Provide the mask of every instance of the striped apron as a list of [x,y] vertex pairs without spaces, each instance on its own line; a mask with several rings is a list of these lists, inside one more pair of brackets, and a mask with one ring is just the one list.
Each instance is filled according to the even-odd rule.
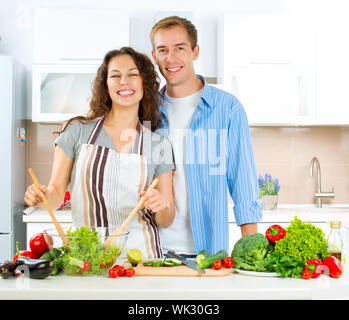
[[[108,227],[109,233],[113,232],[117,227],[121,225],[135,207],[140,198],[140,192],[149,186],[147,164],[146,158],[142,155],[143,147],[143,126],[139,123],[137,127],[138,133],[131,153],[119,153],[112,149],[94,144],[103,126],[105,117],[101,117],[94,127],[86,144],[82,144],[81,149],[76,158],[76,173],[71,198],[73,224],[78,227],[85,226]],[[131,220],[126,229],[129,233],[127,243],[123,253],[124,257],[129,248],[137,248],[141,250],[145,258],[162,258],[162,252],[157,225],[151,212],[142,208],[135,217]]]

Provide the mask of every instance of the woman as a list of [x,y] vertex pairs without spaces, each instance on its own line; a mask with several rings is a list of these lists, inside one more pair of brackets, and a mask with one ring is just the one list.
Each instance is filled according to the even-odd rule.
[[[72,216],[74,225],[79,226],[84,225],[110,227],[115,228],[121,224],[136,205],[140,197],[144,195],[145,205],[131,221],[127,228],[129,232],[127,248],[135,247],[143,251],[144,256],[157,258],[163,256],[157,226],[168,227],[173,222],[175,213],[173,204],[172,173],[174,166],[171,144],[164,138],[153,132],[160,120],[158,91],[159,87],[159,80],[153,65],[148,57],[128,47],[124,47],[119,50],[114,50],[107,53],[94,81],[90,110],[87,117],[76,117],[64,123],[55,142],[54,162],[49,186],[41,186],[39,191],[33,184],[27,188],[24,199],[29,206],[42,206],[42,196],[45,195],[51,208],[57,208],[62,203],[69,182],[72,190]],[[159,180],[157,187],[145,195],[145,191],[156,176]],[[150,124],[151,129],[145,128],[144,123]]]

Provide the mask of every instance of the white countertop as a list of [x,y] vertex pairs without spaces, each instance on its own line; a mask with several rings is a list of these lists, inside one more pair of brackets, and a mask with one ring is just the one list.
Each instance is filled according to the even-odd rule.
[[[106,276],[86,277],[73,277],[62,274],[42,280],[26,279],[0,279],[0,299],[83,299],[156,300],[191,300],[195,299],[202,300],[266,299],[349,299],[349,275],[346,269],[340,279],[334,279],[324,274],[317,279],[306,280],[285,278],[255,277],[234,273],[225,277],[156,277],[136,276],[132,278],[124,277],[113,279]],[[349,208],[327,207],[321,209],[305,206],[307,207],[283,207],[273,211],[264,211],[262,222],[289,222],[296,216],[305,221],[318,222],[327,222],[332,219],[341,219],[345,224],[349,222]],[[51,222],[51,218],[45,210],[40,208],[29,215],[23,215],[23,221],[29,223],[40,223]],[[71,211],[67,210],[55,211],[55,216],[59,222],[71,222]],[[230,222],[235,222],[233,211],[230,206],[229,214]]]
[[[329,207],[317,208],[309,206],[296,206],[292,207],[288,206],[283,206],[275,210],[267,210],[263,211],[263,217],[261,222],[267,222],[265,223],[274,222],[278,223],[285,222],[290,222],[296,216],[303,221],[320,222],[328,222],[333,219],[338,219],[349,224],[349,207]],[[23,216],[23,221],[27,223],[41,223],[52,222],[51,218],[46,210],[42,208],[38,208],[30,214]],[[72,223],[71,210],[65,209],[63,210],[58,210],[54,211],[56,219],[61,223]],[[235,219],[232,206],[229,206],[229,223],[235,223]]]
[[41,280],[25,278],[0,279],[0,300],[18,299],[69,300],[85,300],[90,299],[97,300],[101,299],[110,300],[207,300],[268,299],[272,300],[279,299],[293,299],[297,300],[306,299],[349,299],[349,273],[345,270],[341,278],[336,279],[323,275],[316,279],[309,280],[286,278],[256,277],[237,274],[235,272],[228,276],[220,277],[159,277],[135,276],[131,278],[123,277],[113,279],[106,276],[84,277],[74,277],[61,274]]

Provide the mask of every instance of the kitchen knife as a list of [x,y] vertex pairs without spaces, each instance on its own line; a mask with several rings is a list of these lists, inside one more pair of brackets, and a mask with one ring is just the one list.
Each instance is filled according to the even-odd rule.
[[187,259],[182,257],[174,252],[174,251],[171,250],[166,253],[166,256],[170,258],[174,258],[179,260],[184,264],[189,267],[203,274],[205,274],[206,273],[204,269],[200,268],[196,263],[196,262],[191,260],[187,260]]

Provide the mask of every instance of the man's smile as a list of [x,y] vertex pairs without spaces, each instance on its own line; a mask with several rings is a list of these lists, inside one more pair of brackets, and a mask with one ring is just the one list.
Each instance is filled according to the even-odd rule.
[[178,66],[180,67],[169,67],[165,68],[167,72],[168,71],[170,73],[176,73],[183,69],[183,66]]

